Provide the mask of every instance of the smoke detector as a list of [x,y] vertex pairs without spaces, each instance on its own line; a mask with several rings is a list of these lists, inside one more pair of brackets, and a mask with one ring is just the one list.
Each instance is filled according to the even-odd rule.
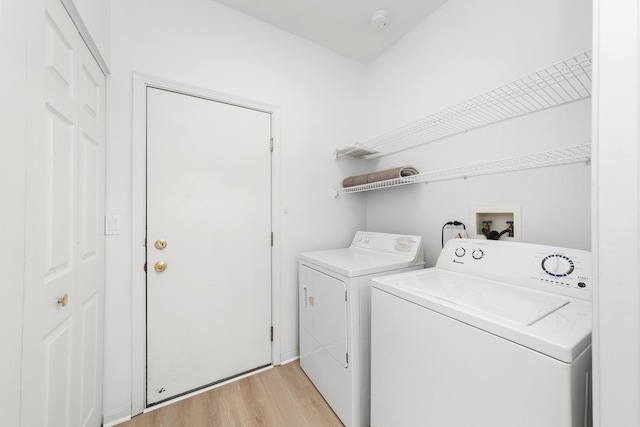
[[378,10],[371,15],[371,25],[374,30],[381,30],[387,27],[390,21],[389,14],[388,10]]

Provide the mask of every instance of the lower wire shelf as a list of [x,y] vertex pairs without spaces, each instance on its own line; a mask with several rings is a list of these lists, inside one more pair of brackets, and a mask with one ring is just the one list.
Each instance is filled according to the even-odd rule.
[[425,183],[492,174],[553,166],[563,165],[583,162],[589,164],[591,157],[591,144],[586,144],[535,153],[455,168],[418,174],[410,176],[375,182],[350,187],[333,189],[334,197],[344,194],[348,194],[419,183]]

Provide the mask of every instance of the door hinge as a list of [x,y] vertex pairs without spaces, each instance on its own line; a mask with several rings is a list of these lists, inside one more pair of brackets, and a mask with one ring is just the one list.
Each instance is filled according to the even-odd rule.
[[144,263],[144,264],[143,268],[145,273],[147,273],[147,263]]
[[345,301],[347,301],[347,291],[345,291]]
[[270,237],[271,246],[275,245],[274,244],[274,234],[272,231]]
[[272,137],[270,140],[270,151],[273,152],[274,150],[274,140]]
[[348,365],[349,360],[348,353],[346,353],[346,362]]
[[270,341],[273,342],[274,340],[274,328],[272,325],[270,328]]

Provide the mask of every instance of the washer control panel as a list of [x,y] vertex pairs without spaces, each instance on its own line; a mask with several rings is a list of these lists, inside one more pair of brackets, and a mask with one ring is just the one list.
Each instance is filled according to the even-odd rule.
[[565,277],[570,275],[575,269],[575,265],[572,259],[565,255],[561,254],[554,253],[546,256],[542,259],[541,265],[544,271],[550,275],[556,277]]
[[591,301],[591,254],[587,251],[518,242],[468,239],[452,239],[447,242],[438,259],[436,267],[448,270],[527,287],[587,300]]

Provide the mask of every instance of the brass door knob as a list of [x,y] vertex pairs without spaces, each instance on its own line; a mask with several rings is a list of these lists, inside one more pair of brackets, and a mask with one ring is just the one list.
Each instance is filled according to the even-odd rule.
[[63,307],[65,307],[68,303],[69,298],[68,294],[63,294],[65,295],[61,298],[58,298],[57,301],[57,303]]
[[166,241],[162,239],[159,239],[155,241],[154,245],[156,249],[161,250],[165,249],[167,245],[167,243]]
[[165,271],[167,267],[167,263],[163,261],[159,261],[155,263],[154,267],[156,272],[161,272]]

